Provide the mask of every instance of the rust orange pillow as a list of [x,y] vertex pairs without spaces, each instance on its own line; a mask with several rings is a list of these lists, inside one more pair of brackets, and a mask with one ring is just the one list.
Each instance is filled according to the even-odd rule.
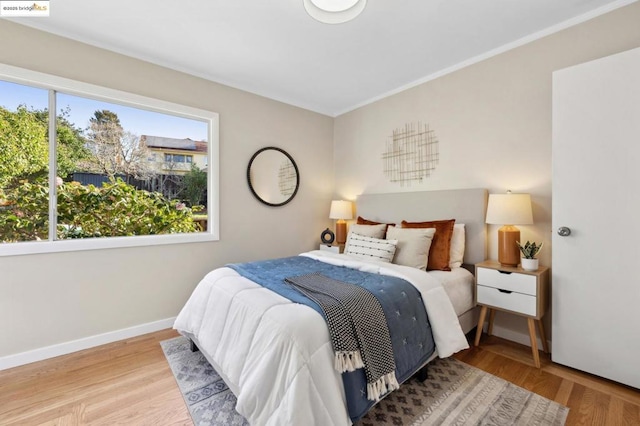
[[[384,224],[381,222],[373,221],[363,218],[359,216],[358,215],[356,224],[369,225],[377,225]],[[385,234],[382,238],[386,238],[386,230],[387,232],[389,226],[393,226],[396,224],[390,223],[386,223]]]
[[437,270],[450,271],[449,260],[450,262],[450,249],[451,239],[455,223],[455,219],[445,220],[419,222],[408,222],[403,220],[401,224],[402,228],[435,228],[436,230],[431,246],[428,259],[427,270]]

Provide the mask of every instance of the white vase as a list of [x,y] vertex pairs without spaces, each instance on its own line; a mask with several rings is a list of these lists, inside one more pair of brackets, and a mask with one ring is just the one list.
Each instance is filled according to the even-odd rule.
[[539,264],[538,259],[533,259],[521,258],[521,265],[524,270],[531,271],[536,271],[538,268]]

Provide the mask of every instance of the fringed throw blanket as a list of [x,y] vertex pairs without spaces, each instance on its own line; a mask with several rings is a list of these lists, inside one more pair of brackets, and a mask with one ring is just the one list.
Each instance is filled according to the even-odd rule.
[[379,301],[373,294],[362,287],[333,279],[318,273],[285,278],[285,280],[320,306],[325,315],[335,355],[335,369],[342,373],[364,367],[367,380],[367,396],[369,400],[377,401],[388,392],[400,388],[396,377],[394,355],[387,320]]

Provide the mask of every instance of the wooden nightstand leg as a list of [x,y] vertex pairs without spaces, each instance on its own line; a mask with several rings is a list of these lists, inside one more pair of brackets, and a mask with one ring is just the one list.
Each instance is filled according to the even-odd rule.
[[533,354],[534,364],[536,368],[540,368],[540,362],[537,343],[536,333],[535,328],[534,319],[528,317],[528,325],[530,337],[532,353]]
[[549,353],[549,349],[545,333],[543,324],[541,319],[537,321],[540,335],[543,347],[544,354],[545,353]]
[[488,331],[487,332],[488,336],[491,336],[492,334],[493,327],[496,311],[495,309],[489,309],[490,312],[489,317]]
[[486,306],[482,306],[481,309],[475,339],[474,346],[478,346],[479,344],[485,319],[486,318],[487,308]]

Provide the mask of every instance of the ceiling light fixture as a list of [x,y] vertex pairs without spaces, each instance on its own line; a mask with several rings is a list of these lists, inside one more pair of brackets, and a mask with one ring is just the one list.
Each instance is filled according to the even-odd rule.
[[357,17],[365,8],[367,0],[303,0],[304,6],[308,14],[313,18],[320,22],[330,24],[337,24],[349,21]]

